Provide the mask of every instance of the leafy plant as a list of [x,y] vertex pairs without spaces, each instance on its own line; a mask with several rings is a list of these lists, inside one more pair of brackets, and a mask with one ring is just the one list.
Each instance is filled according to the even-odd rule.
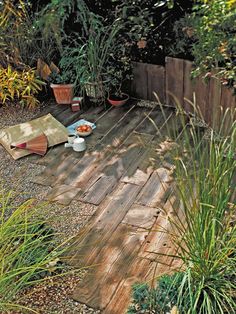
[[[105,6],[103,0],[85,0],[91,10],[101,15],[107,19],[108,23],[112,23],[113,16],[120,17],[124,26],[121,36],[126,42],[126,56],[135,61],[156,64],[164,64],[165,57],[169,51],[169,46],[173,45],[174,37],[173,26],[174,22],[191,10],[194,1],[176,0],[144,0],[129,0],[123,1],[119,0],[107,1]],[[145,45],[140,45],[141,41],[145,42]]]
[[56,52],[56,44],[52,33],[48,37],[43,33],[43,29],[39,21],[40,19],[40,14],[37,10],[33,11],[31,1],[23,0],[7,0],[0,3],[0,47],[1,65],[6,68],[9,63],[16,69],[22,69],[28,66],[35,67],[38,58],[43,58],[50,62],[52,57]]
[[[191,49],[196,67],[192,74],[197,77],[199,74],[216,75],[221,78],[223,84],[226,85],[235,87],[236,71],[236,26],[235,22],[236,18],[236,6],[235,1],[221,0],[223,1],[214,0],[210,1],[197,1],[193,8],[193,12],[187,15],[175,24],[175,29],[177,29],[175,42],[172,46],[172,51],[176,55],[181,52],[182,49]],[[182,30],[180,28],[182,24]]]
[[[68,48],[65,48],[66,52],[61,54],[62,59],[65,56],[64,60],[68,67],[74,66],[76,72],[77,82],[79,81],[82,87],[86,86],[87,90],[93,87],[97,95],[103,95],[107,90],[111,93],[120,94],[123,82],[131,77],[131,54],[132,46],[137,44],[139,40],[146,36],[151,27],[154,14],[151,14],[151,4],[145,6],[139,1],[130,1],[126,2],[114,1],[111,2],[103,15],[98,13],[103,13],[98,10],[99,5],[98,1],[92,6],[89,1],[73,1],[51,1],[42,12],[42,19],[51,17],[52,27],[57,28],[53,30],[50,26],[46,27],[46,31],[52,31],[56,34],[63,40],[65,44],[69,42]],[[76,28],[76,32],[70,31],[66,28],[66,22],[69,22],[72,30]],[[173,7],[170,1],[165,1],[165,4]],[[89,85],[86,83],[93,83]]]
[[0,311],[3,312],[12,309],[21,309],[20,305],[15,304],[19,293],[25,288],[44,280],[46,277],[59,272],[62,267],[62,263],[58,263],[60,256],[64,252],[63,243],[57,246],[54,237],[55,233],[48,226],[45,220],[38,215],[45,205],[36,205],[35,201],[30,200],[18,205],[14,205],[14,195],[12,191],[7,191],[1,188],[0,193],[0,267],[1,271],[0,276]]
[[133,286],[133,297],[132,304],[129,308],[127,314],[144,313],[153,313],[164,314],[168,312],[176,305],[178,297],[178,290],[183,277],[183,273],[176,273],[172,275],[165,275],[159,278],[156,288],[151,288],[146,284],[137,284]]
[[[75,69],[73,69],[74,64],[73,63],[75,60],[68,56],[64,56],[66,57],[62,57],[62,58],[59,65],[60,65],[60,72],[52,71],[48,78],[49,82],[56,84],[72,84],[77,83]],[[67,66],[68,64],[68,68]]]
[[[123,26],[119,18],[115,19],[111,24],[106,24],[105,19],[89,10],[85,3],[81,2],[78,6],[79,11],[78,20],[82,25],[82,30],[83,36],[78,41],[82,43],[78,45],[79,49],[80,69],[78,74],[80,77],[80,82],[82,86],[86,86],[89,83],[97,83],[97,94],[102,96],[106,89],[108,90],[110,86],[110,81],[111,67],[108,66],[113,60],[117,60],[117,56],[115,52],[120,51],[121,47],[121,43],[119,40],[119,35],[123,27]],[[74,53],[73,48],[71,53]],[[99,84],[102,83],[103,87]]]
[[11,101],[19,101],[23,105],[25,105],[30,108],[34,108],[38,103],[38,101],[36,97],[37,93],[41,90],[44,83],[36,77],[35,70],[31,69],[20,71],[14,70],[10,65],[5,69],[0,67],[0,103],[5,104]]
[[168,54],[175,57],[181,57],[186,58],[187,55],[189,59],[193,59],[193,47],[196,42],[195,28],[194,30],[193,25],[192,17],[190,14],[186,14],[186,15],[178,20],[174,23],[173,29],[175,36],[175,40],[171,43],[167,49],[168,50]]
[[71,14],[75,12],[75,6],[76,0],[51,0],[47,5],[41,8],[37,13],[34,20],[34,26],[39,36],[46,42],[50,42],[50,41],[54,42],[54,47],[58,50],[60,55],[63,53],[64,40],[67,38],[68,34],[66,34],[65,27],[67,22],[70,17],[71,19]]
[[24,36],[23,33],[24,32],[22,28],[26,31],[28,24],[28,17],[26,5],[24,1],[20,0],[15,3],[9,0],[0,3],[0,47],[1,63],[5,68],[9,62],[16,64],[22,62],[19,52],[18,43],[22,41]]
[[74,79],[75,85],[79,84],[82,89],[87,88],[85,89],[95,88],[94,96],[98,98],[105,98],[105,91],[109,88],[110,82],[110,76],[109,76],[111,69],[108,65],[114,57],[114,51],[120,50],[120,42],[118,40],[119,33],[123,26],[118,19],[111,24],[106,24],[105,20],[100,16],[91,12],[83,1],[78,1],[77,6],[78,11],[77,18],[77,22],[81,24],[81,35],[74,35],[74,39],[70,41],[70,45],[64,49],[59,65],[61,69],[61,74],[65,73],[65,77],[69,73]]

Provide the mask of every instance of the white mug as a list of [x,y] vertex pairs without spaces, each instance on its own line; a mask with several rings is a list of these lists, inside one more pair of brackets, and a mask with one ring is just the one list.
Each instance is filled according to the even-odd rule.
[[73,150],[77,152],[81,152],[85,150],[86,148],[86,144],[84,139],[79,137],[78,137],[74,139],[73,146]]
[[68,137],[68,142],[69,144],[73,144],[75,139],[76,139],[76,135],[74,134],[69,134]]

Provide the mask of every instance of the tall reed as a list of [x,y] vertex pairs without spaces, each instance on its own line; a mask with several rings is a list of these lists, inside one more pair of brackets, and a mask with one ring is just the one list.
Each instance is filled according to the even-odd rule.
[[[172,192],[180,199],[180,208],[174,208],[175,215],[170,220],[174,232],[170,235],[178,253],[175,257],[181,259],[183,263],[184,276],[178,290],[178,299],[177,303],[180,313],[195,314],[206,314],[235,313],[236,305],[236,223],[235,219],[236,207],[235,193],[236,189],[236,120],[228,129],[228,137],[221,132],[217,133],[212,129],[203,129],[193,124],[194,119],[190,119],[189,125],[183,125],[182,134],[175,137],[178,144],[172,152],[175,165],[175,185]],[[224,130],[223,126],[217,130]]]

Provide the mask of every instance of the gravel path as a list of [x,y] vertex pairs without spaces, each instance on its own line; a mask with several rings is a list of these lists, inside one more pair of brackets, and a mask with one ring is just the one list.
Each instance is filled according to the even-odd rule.
[[[84,271],[77,274],[72,274],[57,278],[51,279],[46,283],[42,283],[28,291],[21,297],[23,304],[33,308],[41,314],[70,314],[101,313],[76,302],[72,299],[71,295],[74,289],[83,275]],[[42,201],[50,188],[33,183],[31,180],[43,170],[44,166],[37,164],[36,160],[41,157],[30,156],[15,161],[5,150],[0,144],[0,183],[8,189],[11,189],[17,192],[16,202],[21,203],[27,199],[32,198]],[[89,219],[97,207],[91,205],[82,203],[78,201],[73,201],[70,205],[65,207],[55,203],[51,203],[46,206],[44,215],[49,219],[56,232],[60,232],[66,238],[77,234],[80,229]],[[23,110],[19,105],[6,108],[0,107],[0,129],[9,126],[25,122],[45,113],[45,107],[42,106],[34,111]],[[17,312],[12,313],[10,314],[17,314]]]

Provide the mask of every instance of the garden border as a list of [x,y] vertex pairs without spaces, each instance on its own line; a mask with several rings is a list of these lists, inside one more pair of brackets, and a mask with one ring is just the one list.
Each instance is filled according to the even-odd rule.
[[[220,80],[212,76],[205,82],[201,76],[194,79],[191,78],[191,72],[193,68],[193,63],[187,60],[175,58],[167,57],[165,66],[136,62],[132,62],[133,68],[133,78],[130,90],[131,96],[136,98],[153,101],[158,101],[154,93],[156,93],[161,103],[175,107],[177,102],[184,108],[186,112],[193,112],[193,108],[190,104],[195,96],[196,104],[200,110],[202,116],[209,125],[219,125],[224,113],[227,108],[230,108],[236,111],[236,98],[233,94],[233,90],[223,85]],[[236,120],[236,116],[235,113],[233,119]]]

